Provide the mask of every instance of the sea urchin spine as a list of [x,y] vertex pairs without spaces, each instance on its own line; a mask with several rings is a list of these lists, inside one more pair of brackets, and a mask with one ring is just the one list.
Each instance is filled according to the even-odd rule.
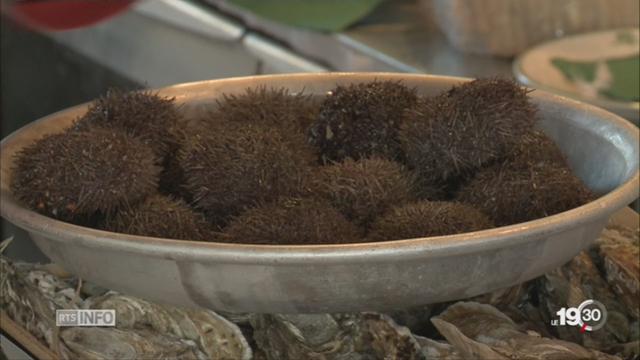
[[506,156],[523,135],[531,130],[535,122],[536,108],[530,102],[527,95],[528,91],[508,80],[484,79],[473,81],[457,86],[438,96],[424,99],[413,109],[406,112],[399,132],[399,136],[408,164],[423,176],[436,182],[445,181],[472,172],[493,161]]
[[202,214],[196,212],[190,208],[183,201],[156,194],[133,206],[124,207],[113,214],[108,215],[99,227],[104,230],[135,235],[184,240],[211,241],[217,238],[212,231],[212,227]]
[[394,160],[401,157],[397,136],[403,112],[408,108],[413,107],[417,100],[416,91],[408,88],[399,82],[387,81],[376,81],[368,83],[354,84],[346,86],[339,86],[330,93],[321,105],[319,114],[309,131],[309,142],[316,146],[323,161],[340,161],[346,158],[358,159],[373,156],[385,157]]
[[584,204],[594,198],[591,192],[571,171],[568,167],[545,164],[527,167],[515,166],[507,162],[479,171],[471,181],[460,189],[457,200],[478,208],[491,217],[496,225],[503,226],[532,220],[548,216],[574,208]]
[[373,224],[367,239],[371,241],[377,241],[394,240],[447,235],[476,231],[493,227],[492,222],[481,212],[470,206],[461,203],[438,201],[421,201],[394,208],[380,218]]
[[220,125],[213,131],[194,136],[181,152],[180,159],[185,175],[185,188],[193,195],[196,206],[208,214],[215,221],[223,223],[226,218],[235,215],[257,203],[273,201],[280,197],[294,195],[302,191],[304,179],[307,175],[309,164],[314,160],[305,153],[299,151],[291,143],[288,138],[275,129],[248,125],[242,128],[228,127],[224,124]]
[[313,194],[321,197],[328,201],[350,220],[361,226],[365,227],[378,216],[392,206],[399,205],[414,199],[415,183],[415,177],[401,165],[393,161],[379,158],[370,158],[356,161],[348,159],[343,162],[318,168],[311,182],[311,186]]
[[231,241],[239,243],[262,244],[317,244],[350,243],[357,242],[360,237],[358,228],[353,224],[349,222],[335,209],[325,202],[310,199],[284,198],[274,203],[251,209],[231,221],[225,232]]
[[160,169],[157,165],[157,159],[151,148],[137,140],[119,131],[102,128],[95,128],[88,131],[67,131],[59,134],[47,135],[19,152],[15,161],[11,186],[15,196],[33,209],[63,220],[71,221],[80,216],[89,216],[97,212],[108,213],[123,205],[135,203],[156,190]]
[[115,89],[111,89],[103,96],[93,101],[90,105],[88,110],[74,125],[75,129],[82,130],[97,126],[113,129],[118,129],[138,139],[152,148],[156,153],[161,158],[175,150],[175,145],[177,141],[177,136],[174,132],[178,130],[180,115],[173,99],[163,97],[149,91],[134,91],[128,92]]

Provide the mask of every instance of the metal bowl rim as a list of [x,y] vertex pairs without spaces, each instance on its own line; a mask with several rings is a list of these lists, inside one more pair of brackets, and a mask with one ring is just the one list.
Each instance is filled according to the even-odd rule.
[[[148,237],[109,232],[75,225],[44,216],[19,204],[8,191],[2,190],[0,201],[0,215],[20,227],[45,237],[56,237],[64,241],[98,249],[135,252],[147,256],[156,256],[168,259],[183,260],[219,261],[245,263],[315,263],[364,261],[437,257],[450,256],[516,245],[537,239],[534,235],[552,233],[597,219],[624,207],[638,196],[639,172],[637,168],[635,173],[625,182],[613,190],[597,199],[582,206],[554,215],[522,223],[474,232],[453,235],[396,240],[371,243],[300,245],[261,245],[205,242]],[[221,83],[235,81],[250,81],[257,78],[264,81],[288,78],[300,81],[312,81],[317,77],[365,79],[413,80],[459,82],[469,80],[468,78],[414,74],[377,73],[350,73],[265,75],[201,81],[179,84],[159,89],[159,91],[212,83]],[[536,89],[533,96],[541,100],[558,104],[562,106],[591,112],[602,120],[612,123],[620,130],[629,134],[638,143],[640,139],[637,128],[627,121],[616,115],[592,105]],[[83,104],[54,113],[33,122],[12,133],[0,142],[3,149],[17,137],[51,118],[87,105]],[[3,173],[10,174],[9,169],[3,169]]]

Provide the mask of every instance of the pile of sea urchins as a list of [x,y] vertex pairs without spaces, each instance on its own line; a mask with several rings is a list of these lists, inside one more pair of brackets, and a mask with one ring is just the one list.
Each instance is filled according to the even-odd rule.
[[536,128],[536,109],[527,96],[528,91],[505,79],[482,79],[460,84],[436,96],[423,97],[400,82],[380,81],[338,86],[326,95],[316,97],[263,86],[220,98],[216,107],[196,118],[187,118],[172,100],[151,92],[125,92],[112,90],[92,103],[87,112],[65,131],[44,137],[23,149],[16,158],[11,186],[16,197],[32,209],[61,220],[114,232],[175,239],[260,244],[323,244],[380,241],[457,234],[528,221],[577,207],[593,199],[593,194],[572,173],[557,145]]

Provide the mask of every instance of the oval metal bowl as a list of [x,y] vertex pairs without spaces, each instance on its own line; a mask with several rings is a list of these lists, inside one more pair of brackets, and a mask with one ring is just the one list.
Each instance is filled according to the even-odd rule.
[[[595,191],[604,194],[597,200],[575,209],[552,216],[516,225],[457,235],[384,242],[341,245],[281,246],[209,243],[163,239],[112,233],[76,226],[49,218],[27,209],[15,200],[9,189],[12,164],[15,152],[45,134],[61,131],[87,108],[83,105],[56,113],[24,127],[2,141],[1,215],[14,224],[27,230],[41,250],[54,261],[76,275],[108,288],[154,301],[186,306],[197,306],[232,312],[287,312],[298,313],[382,310],[465,298],[528,280],[555,268],[569,260],[596,238],[612,214],[638,197],[638,172],[639,140],[638,129],[619,117],[601,109],[539,91],[530,94],[540,108],[541,128],[557,142],[569,159],[575,173]],[[321,95],[338,84],[379,80],[400,80],[424,94],[434,94],[466,79],[418,75],[371,73],[329,73],[247,77],[183,84],[161,89],[160,94],[175,97],[188,114],[212,107],[223,92],[236,93],[253,86],[266,85]]]

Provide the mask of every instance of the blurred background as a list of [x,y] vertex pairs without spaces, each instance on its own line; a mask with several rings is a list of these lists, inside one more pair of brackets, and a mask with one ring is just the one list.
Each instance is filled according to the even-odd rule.
[[[570,93],[573,78],[577,83],[575,91],[603,93],[597,78],[600,60],[607,60],[607,44],[602,43],[602,34],[610,33],[619,43],[610,52],[616,60],[630,58],[621,68],[637,66],[639,4],[638,0],[361,0],[146,0],[79,1],[75,0],[2,0],[2,130],[3,136],[27,122],[57,110],[92,99],[110,87],[158,87],[187,81],[272,73],[336,71],[388,71],[437,74],[472,77],[504,76]],[[559,38],[569,39],[572,34],[581,34],[584,39],[566,53],[533,57],[528,63],[521,56],[537,45]],[[637,89],[627,96],[615,88],[604,101],[637,100]],[[620,78],[638,81],[638,72]],[[514,68],[514,61],[527,65],[525,70]],[[617,74],[618,67],[612,67],[609,76]],[[637,108],[627,117],[637,117]],[[565,43],[560,48],[572,48]]]
[[[30,121],[61,109],[93,99],[112,87],[131,89],[146,87],[154,88],[182,82],[238,76],[279,73],[339,71],[382,71],[420,73],[472,77],[498,76],[516,79],[524,84],[588,101],[613,111],[637,124],[639,115],[638,32],[639,0],[326,0],[139,0],[84,1],[74,0],[3,0],[1,20],[1,70],[2,138]],[[17,233],[15,229],[4,226],[3,235]]]

